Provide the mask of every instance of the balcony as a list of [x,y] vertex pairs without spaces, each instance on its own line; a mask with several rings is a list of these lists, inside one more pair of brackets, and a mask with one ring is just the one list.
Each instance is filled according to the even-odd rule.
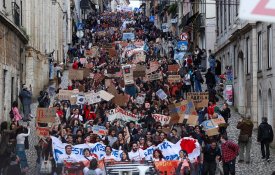
[[201,30],[205,29],[205,21],[206,17],[205,19],[205,13],[200,13],[197,18],[196,20],[196,24],[197,28],[201,29]]

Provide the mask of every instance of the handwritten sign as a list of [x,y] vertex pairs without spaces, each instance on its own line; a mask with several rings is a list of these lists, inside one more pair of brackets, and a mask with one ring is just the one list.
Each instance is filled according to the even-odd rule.
[[196,126],[198,123],[198,116],[196,115],[190,115],[187,121],[187,125],[188,124],[191,126]]
[[87,100],[88,104],[93,104],[101,102],[101,98],[99,94],[100,93],[96,93],[92,92],[91,93],[85,94],[86,102]]
[[176,168],[178,167],[179,161],[175,160],[171,160],[173,161],[155,161],[154,163],[156,168],[159,172],[163,172],[163,174],[170,175],[174,175],[176,172]]
[[117,108],[110,110],[108,114],[107,113],[108,119],[108,121],[114,121],[116,119],[122,120],[126,122],[133,121],[137,122],[138,120],[138,116],[119,107],[117,107]]
[[55,121],[56,113],[56,109],[54,108],[37,108],[36,114],[37,122],[42,123],[54,123]]
[[157,96],[162,100],[166,99],[168,97],[166,93],[161,89],[159,89],[156,93]]
[[73,91],[69,90],[59,90],[59,92],[57,96],[59,100],[70,100],[71,96],[73,95]]
[[162,75],[162,73],[154,73],[156,74],[147,75],[146,78],[150,81],[158,80],[163,78]]
[[178,64],[174,64],[172,65],[168,65],[168,72],[178,72],[179,69],[179,65]]
[[168,81],[170,84],[175,83],[180,83],[181,81],[181,76],[179,75],[169,75],[168,77]]
[[47,127],[36,127],[36,132],[37,136],[42,137],[44,137],[45,138],[50,136],[49,132],[49,128]]
[[188,100],[192,100],[196,108],[201,108],[208,107],[209,96],[208,92],[191,92],[187,93],[187,98]]
[[162,126],[165,125],[169,124],[171,117],[169,116],[158,114],[152,114],[152,116],[156,121],[157,122],[161,122]]
[[146,74],[149,74],[154,72],[157,71],[160,65],[159,65],[158,61],[151,61],[150,64],[150,69],[148,69],[146,70]]
[[102,126],[94,125],[92,128],[93,133],[99,135],[106,135],[107,132],[106,127]]

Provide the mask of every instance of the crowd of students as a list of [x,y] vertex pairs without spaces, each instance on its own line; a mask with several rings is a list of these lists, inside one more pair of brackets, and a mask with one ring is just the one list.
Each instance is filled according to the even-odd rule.
[[[235,174],[235,163],[239,150],[238,145],[232,141],[228,140],[226,129],[229,124],[230,112],[228,106],[225,102],[222,107],[218,107],[216,103],[218,99],[215,93],[216,78],[213,66],[207,71],[205,79],[200,72],[201,66],[201,60],[198,61],[198,49],[190,56],[186,57],[185,61],[179,63],[174,58],[174,53],[176,49],[173,44],[173,37],[171,33],[164,33],[159,29],[145,16],[141,13],[123,12],[106,12],[102,14],[91,14],[85,22],[85,30],[83,39],[73,36],[73,45],[68,52],[69,57],[68,62],[73,61],[72,69],[76,70],[89,66],[90,74],[94,75],[99,74],[104,77],[99,79],[88,76],[81,80],[71,80],[68,84],[67,91],[81,88],[83,92],[107,90],[114,86],[115,93],[128,97],[127,104],[120,106],[124,110],[140,117],[137,122],[133,121],[127,122],[119,120],[109,121],[107,112],[119,106],[113,101],[104,101],[93,104],[85,103],[81,105],[71,104],[70,100],[58,100],[58,94],[61,88],[57,89],[56,101],[50,107],[56,107],[56,113],[60,120],[60,124],[53,124],[50,128],[50,135],[57,138],[62,142],[67,144],[65,148],[66,153],[60,156],[57,163],[54,158],[51,136],[41,139],[36,147],[37,153],[37,163],[41,163],[41,160],[48,160],[52,162],[53,168],[52,173],[60,173],[59,164],[86,162],[81,164],[79,173],[100,175],[105,173],[101,166],[99,161],[110,162],[114,161],[129,162],[141,162],[146,161],[143,151],[152,146],[156,146],[163,142],[168,141],[175,144],[185,137],[191,137],[197,140],[201,147],[201,154],[194,160],[189,160],[187,150],[180,150],[177,158],[180,163],[176,171],[178,174],[211,175],[219,170],[226,174]],[[143,41],[143,52],[146,56],[145,61],[135,64],[144,65],[150,70],[150,62],[157,61],[160,67],[150,74],[160,73],[162,78],[151,81],[143,77],[136,77],[132,85],[125,85],[121,71],[121,64],[133,64],[134,57],[122,56],[126,48],[115,41],[121,41],[125,31],[135,33],[135,40],[125,42],[135,48],[139,47],[134,45],[135,41]],[[198,125],[192,127],[185,122],[164,125],[153,117],[152,114],[170,115],[169,105],[181,102],[186,99],[188,92],[203,92],[204,88],[209,94],[209,106],[202,108],[197,108],[196,111],[199,116]],[[29,127],[24,131],[24,127],[17,124],[20,117],[16,116],[8,131],[7,123],[1,124],[1,144],[4,136],[8,134],[7,141],[11,146],[4,145],[6,149],[13,148],[15,151],[5,150],[0,149],[0,157],[5,157],[12,152],[17,154],[11,156],[11,165],[18,165],[19,169],[13,168],[9,170],[26,172],[28,166],[25,151],[25,139],[30,133]],[[89,149],[83,149],[83,160],[79,160],[74,154],[72,149],[74,145],[84,144],[90,145],[94,143],[101,143],[106,144],[104,157],[100,158]],[[208,136],[200,124],[205,120],[218,118],[220,116],[224,117],[226,123],[220,126],[218,135]],[[168,65],[179,64],[179,70],[173,73],[181,76],[180,82],[168,83]],[[155,149],[152,157],[149,161],[166,161],[161,150]],[[108,132],[104,135],[94,134],[91,128],[93,125],[104,126]],[[40,107],[49,107],[49,102],[48,94],[42,93],[39,99]],[[104,45],[115,45],[116,55],[111,55],[109,50]],[[156,93],[161,88],[167,96],[165,99],[161,99]],[[93,47],[98,48],[93,56],[87,56],[86,52]],[[113,149],[122,151],[121,157],[118,158],[111,154]],[[137,103],[137,97],[145,95],[144,103]],[[206,78],[207,89],[201,86]],[[87,63],[81,62],[79,58],[87,58]],[[2,168],[9,166],[0,160]],[[109,84],[105,85],[106,79],[110,80]],[[107,77],[116,74],[120,75],[115,77]],[[162,43],[166,43],[165,48]],[[124,21],[133,21],[128,23]],[[223,164],[221,168],[220,161]]]

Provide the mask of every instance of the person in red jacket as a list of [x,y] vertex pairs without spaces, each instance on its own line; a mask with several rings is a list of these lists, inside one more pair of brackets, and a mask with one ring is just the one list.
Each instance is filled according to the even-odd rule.
[[212,117],[215,112],[216,103],[215,105],[214,103],[210,101],[209,104],[207,112],[208,112],[208,118],[211,119],[212,119]]
[[73,69],[78,69],[78,62],[79,61],[75,60],[72,66]]
[[91,105],[85,105],[84,108],[85,120],[87,121],[91,120],[95,120],[96,116],[96,115]]

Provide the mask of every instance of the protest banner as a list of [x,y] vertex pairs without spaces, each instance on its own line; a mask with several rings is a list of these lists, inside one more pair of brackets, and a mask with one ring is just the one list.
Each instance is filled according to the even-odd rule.
[[56,112],[56,108],[37,108],[36,113],[37,122],[42,123],[53,123],[55,122]]
[[70,69],[69,72],[69,79],[72,80],[83,80],[84,76],[84,72],[85,71],[81,70]]
[[101,98],[99,94],[100,93],[91,92],[87,94],[85,94],[86,102],[88,102],[88,104],[93,104],[101,102]]
[[170,84],[175,83],[179,83],[183,80],[181,80],[181,76],[179,75],[169,75],[168,77],[168,81]]
[[168,97],[166,93],[161,89],[159,89],[156,93],[157,96],[162,100],[166,99]]
[[181,161],[175,160],[171,160],[173,161],[155,161],[154,164],[157,171],[158,169],[158,172],[161,172],[166,175],[174,175],[176,172],[176,170],[180,162]]
[[157,122],[161,122],[162,126],[165,125],[169,124],[170,122],[171,117],[169,116],[158,114],[152,114],[152,116],[156,121]]
[[47,127],[36,127],[36,132],[37,136],[44,138],[49,137],[50,136],[49,132],[49,128]]
[[184,100],[183,101],[179,103],[173,104],[168,105],[168,106],[170,113],[171,118],[170,123],[171,125],[171,120],[173,123],[178,116],[179,119],[178,123],[182,123],[184,119],[188,119],[190,115],[197,115],[197,113],[195,109],[195,107],[192,101]]
[[201,123],[201,126],[202,124],[204,130],[208,136],[212,136],[220,134],[219,133],[219,129],[217,125],[214,125],[216,124],[212,121],[214,120],[207,120]]
[[108,117],[108,121],[120,120],[127,122],[133,121],[137,122],[138,120],[138,116],[130,112],[126,111],[119,107],[118,106],[117,108],[110,110],[107,115]]
[[61,90],[63,89],[59,90],[59,92],[57,96],[59,100],[70,100],[71,96],[73,95],[73,91],[69,90]]
[[95,134],[103,136],[107,134],[107,130],[106,127],[97,125],[93,125],[92,130],[94,135]]
[[146,78],[150,81],[158,80],[163,78],[162,75],[162,73],[154,73],[156,74],[146,75]]
[[[190,147],[194,148],[192,150],[188,150],[188,156],[190,160],[197,158],[200,154],[200,146],[197,140],[187,137],[185,137],[179,141],[175,144],[172,143],[168,141],[165,141],[160,144],[156,146],[152,146],[141,152],[141,154],[144,154],[146,160],[152,160],[153,152],[156,148],[162,151],[165,160],[177,160],[179,156],[179,151],[182,150],[181,145],[185,140],[186,142],[185,146],[187,146],[191,143]],[[106,155],[105,150],[105,145],[99,142],[92,144],[83,144],[73,145],[72,153],[76,155],[77,159],[81,160],[85,159],[83,154],[82,152],[86,147],[87,148],[93,153],[98,156],[98,160],[102,160],[105,155]],[[59,139],[53,136],[51,136],[53,149],[53,156],[56,162],[59,162],[59,157],[64,154],[65,154],[65,149],[66,143],[62,143]],[[120,161],[122,150],[118,150],[112,149],[112,154],[115,158],[115,160]]]
[[198,116],[196,115],[190,115],[188,119],[187,120],[187,124],[191,125],[189,126],[194,126],[198,125]]
[[98,93],[101,99],[106,100],[104,101],[109,101],[114,98],[114,95],[111,94],[103,90],[99,91]]
[[179,65],[178,64],[174,64],[172,65],[168,65],[168,72],[178,72],[179,69]]
[[208,107],[209,96],[208,92],[190,92],[188,93],[187,94],[187,98],[188,100],[192,100],[194,104],[197,109],[200,108]]

